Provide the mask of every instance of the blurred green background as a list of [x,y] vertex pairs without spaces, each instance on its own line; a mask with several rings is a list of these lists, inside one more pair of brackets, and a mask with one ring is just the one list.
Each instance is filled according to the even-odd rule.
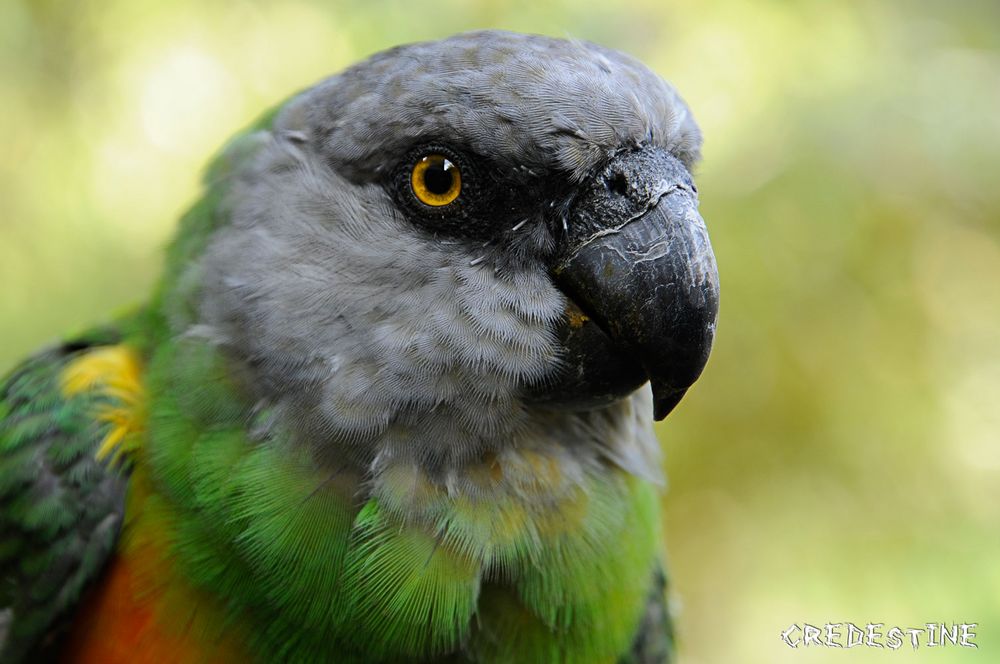
[[[1000,2],[629,2],[369,2],[353,5],[317,1],[243,2],[112,0],[68,2],[2,0],[0,18],[0,371],[39,346],[143,298],[157,276],[161,252],[179,214],[197,196],[199,169],[226,137],[290,93],[383,47],[485,26],[589,39],[633,53],[678,86],[707,136],[698,187],[720,265],[724,297],[716,349],[702,381],[661,429],[670,479],[666,516],[683,662],[1000,661]],[[803,621],[918,626],[927,621],[979,622],[979,650],[790,650],[778,639],[782,628]]]

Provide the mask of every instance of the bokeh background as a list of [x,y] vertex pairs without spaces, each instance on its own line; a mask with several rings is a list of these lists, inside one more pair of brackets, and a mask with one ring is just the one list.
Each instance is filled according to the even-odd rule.
[[[678,86],[703,126],[706,142],[698,184],[721,270],[723,301],[716,350],[702,380],[660,430],[671,483],[664,503],[683,662],[1000,661],[1000,2],[800,2],[686,1],[412,2],[376,0],[351,5],[321,1],[83,0],[77,2],[2,0],[0,9],[0,372],[35,348],[144,298],[159,271],[160,253],[181,211],[197,197],[200,167],[227,137],[286,95],[383,47],[479,27],[498,27],[592,40],[633,53]],[[790,650],[778,640],[781,629],[803,621],[919,626],[928,621],[977,621],[979,650]]]

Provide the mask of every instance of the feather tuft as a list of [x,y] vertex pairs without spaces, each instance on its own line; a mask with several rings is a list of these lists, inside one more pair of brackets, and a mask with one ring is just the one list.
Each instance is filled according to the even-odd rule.
[[95,349],[82,355],[67,365],[60,376],[61,391],[67,399],[89,392],[101,399],[94,408],[93,416],[99,421],[110,425],[94,456],[99,460],[110,459],[112,465],[133,454],[140,446],[146,422],[146,396],[142,381],[142,363],[137,352],[126,345],[115,345]]

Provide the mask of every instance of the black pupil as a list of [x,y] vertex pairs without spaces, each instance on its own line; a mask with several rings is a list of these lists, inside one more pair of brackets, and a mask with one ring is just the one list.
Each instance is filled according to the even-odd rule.
[[443,195],[447,193],[451,190],[453,182],[452,163],[445,159],[433,160],[423,173],[424,185],[428,191],[436,195]]

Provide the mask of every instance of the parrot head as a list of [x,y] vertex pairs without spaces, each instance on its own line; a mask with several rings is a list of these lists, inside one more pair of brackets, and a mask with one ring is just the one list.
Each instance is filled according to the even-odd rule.
[[559,413],[589,413],[613,407],[649,381],[655,418],[664,418],[703,371],[712,344],[718,308],[718,274],[690,172],[699,155],[701,135],[687,107],[672,87],[629,56],[591,44],[488,30],[385,51],[297,95],[279,109],[270,124],[229,149],[241,155],[225,183],[226,222],[215,228],[179,283],[192,312],[175,318],[173,325],[210,340],[236,365],[253,396],[282,413],[308,437],[340,440],[368,461],[379,454],[420,455],[425,462],[469,458]]

